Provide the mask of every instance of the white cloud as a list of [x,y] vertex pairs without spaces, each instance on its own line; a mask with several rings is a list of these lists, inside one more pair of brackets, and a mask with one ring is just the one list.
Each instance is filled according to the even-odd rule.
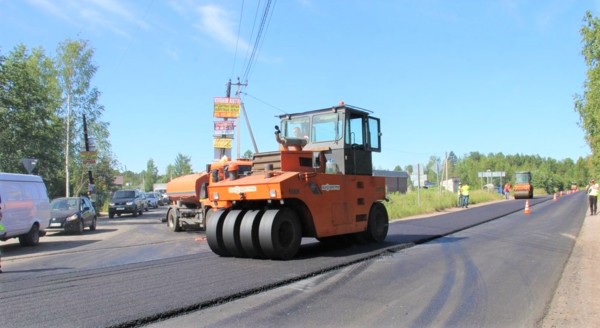
[[68,15],[63,6],[57,6],[57,2],[48,0],[27,0],[31,5],[50,15],[55,16],[65,21],[71,21],[72,17]]
[[128,3],[126,2],[117,1],[111,0],[88,0],[94,4],[98,7],[121,18],[130,23],[142,28],[147,29],[149,25],[144,21],[138,18],[137,16],[132,13],[136,12],[131,8],[127,8],[123,6],[123,3]]
[[237,30],[231,22],[233,19],[226,10],[214,5],[206,5],[195,8],[199,15],[199,21],[194,25],[200,30],[224,45],[231,49],[238,49],[238,51],[244,52],[249,46],[246,40],[238,39]]
[[[138,28],[149,29],[149,24],[137,16],[135,8],[127,7],[128,2],[123,2],[112,0],[27,0],[29,4],[48,15],[53,16],[70,24],[82,27],[92,27],[102,31],[107,30],[123,36],[129,36],[130,32],[128,27],[132,25]],[[149,6],[153,3],[149,2]]]

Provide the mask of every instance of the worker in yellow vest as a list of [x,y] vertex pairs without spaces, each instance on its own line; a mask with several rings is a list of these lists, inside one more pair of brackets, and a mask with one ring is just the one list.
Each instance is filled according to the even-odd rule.
[[469,194],[470,186],[466,183],[465,182],[462,186],[461,190],[462,198],[462,207],[464,208],[468,208],[469,198]]

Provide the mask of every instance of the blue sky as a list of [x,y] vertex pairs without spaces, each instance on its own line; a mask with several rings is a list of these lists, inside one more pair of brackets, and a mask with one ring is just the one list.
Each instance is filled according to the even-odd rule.
[[[259,151],[277,150],[273,135],[277,115],[329,107],[340,101],[374,111],[382,120],[382,152],[374,156],[374,164],[379,170],[427,162],[431,156],[442,157],[451,150],[460,158],[472,152],[536,155],[558,159],[585,157],[590,153],[573,107],[573,95],[582,93],[586,69],[581,53],[580,31],[585,10],[600,16],[600,1],[560,0],[453,0],[396,0],[362,1],[280,0],[271,2],[271,16],[242,95]],[[179,153],[191,157],[193,170],[200,171],[213,159],[213,97],[224,96],[228,79],[242,78],[266,1],[222,0],[218,1],[114,0],[0,0],[0,51],[5,54],[21,43],[30,47],[43,47],[48,55],[54,55],[58,44],[67,39],[87,39],[95,51],[94,62],[99,69],[92,82],[102,93],[100,101],[105,107],[104,120],[110,123],[112,149],[123,169],[139,172],[145,169],[149,159],[153,159],[161,174]],[[254,151],[246,125],[241,122],[240,152]]]

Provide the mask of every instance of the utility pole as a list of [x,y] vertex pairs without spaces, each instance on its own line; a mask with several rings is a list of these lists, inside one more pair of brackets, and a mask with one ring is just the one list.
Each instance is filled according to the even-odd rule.
[[66,101],[67,103],[66,129],[66,140],[65,163],[65,168],[66,176],[65,181],[66,197],[70,197],[70,191],[69,160],[70,137],[70,121],[71,115],[70,96],[70,92],[68,92]]
[[[258,150],[252,130],[249,121],[243,102],[241,102],[240,107],[250,134],[251,140],[253,144],[255,153],[259,151]],[[237,83],[232,83],[230,79],[228,82],[227,87],[226,97],[230,98],[231,92],[231,85],[237,86],[236,96],[238,97],[241,93],[241,86],[246,87],[249,83],[241,83],[238,77]],[[237,149],[237,158],[241,158],[240,131],[239,126],[236,131],[237,137],[236,143]]]
[[[87,164],[90,165],[90,166],[88,170],[88,177],[89,181],[88,190],[88,196],[93,202],[93,198],[92,196],[95,192],[95,185],[91,168],[91,164]],[[85,149],[86,153],[88,153],[92,150],[91,148],[90,141],[88,137],[88,132],[86,118],[85,113],[83,116],[84,139],[85,145]],[[95,148],[95,144],[94,147],[92,148]]]

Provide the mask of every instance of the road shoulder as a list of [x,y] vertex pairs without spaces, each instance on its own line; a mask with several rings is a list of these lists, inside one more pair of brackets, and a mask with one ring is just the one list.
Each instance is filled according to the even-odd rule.
[[587,215],[566,266],[547,313],[540,323],[540,327],[600,327],[600,279],[600,215],[592,216]]

